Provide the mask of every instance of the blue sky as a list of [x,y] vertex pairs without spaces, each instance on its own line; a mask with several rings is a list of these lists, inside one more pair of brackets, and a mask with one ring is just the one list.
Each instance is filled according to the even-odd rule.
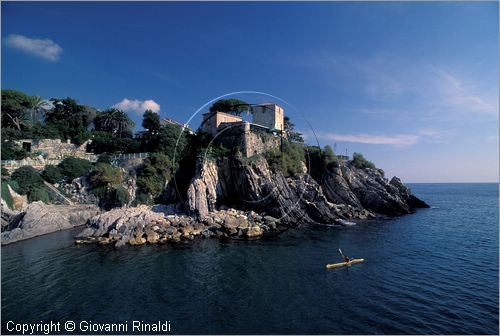
[[[104,109],[120,103],[140,126],[141,114],[145,108],[152,108],[163,116],[185,122],[205,103],[218,96],[237,91],[257,91],[276,96],[286,101],[286,113],[294,119],[309,141],[334,145],[339,153],[359,151],[386,171],[389,178],[396,174],[407,182],[481,182],[498,181],[499,168],[498,55],[498,2],[347,3],[173,3],[169,2],[51,3],[2,2],[2,88],[10,88],[46,98],[70,96],[82,103]],[[273,100],[267,95],[247,94],[238,96],[254,103]],[[196,129],[200,120],[196,115],[190,125]]]

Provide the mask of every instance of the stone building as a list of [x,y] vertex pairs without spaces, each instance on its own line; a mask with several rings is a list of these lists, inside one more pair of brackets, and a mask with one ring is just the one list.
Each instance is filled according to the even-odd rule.
[[[279,105],[271,103],[267,103],[265,104],[253,105],[252,108],[253,119],[252,124],[258,125],[273,131],[275,130],[282,131],[284,128],[284,109]],[[220,131],[220,127],[229,126],[229,124],[238,123],[242,124],[243,120],[242,117],[223,112],[216,111],[203,114],[202,131],[212,135],[216,135]]]
[[270,129],[275,130],[280,130],[280,131],[284,129],[284,109],[280,106],[276,104],[270,103],[265,104],[261,104],[252,106],[253,118],[253,123],[259,125],[264,126]]
[[210,134],[214,136],[216,135],[221,125],[226,126],[222,124],[237,123],[241,123],[243,119],[239,116],[223,112],[215,112],[210,112],[203,114],[202,131],[203,132]]

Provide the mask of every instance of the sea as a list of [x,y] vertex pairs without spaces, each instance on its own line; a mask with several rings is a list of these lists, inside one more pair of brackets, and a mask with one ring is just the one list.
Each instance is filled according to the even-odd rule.
[[[158,245],[116,248],[74,244],[72,238],[80,229],[59,232],[1,247],[1,312],[2,334],[8,334],[15,324],[60,322],[62,334],[97,334],[106,332],[79,330],[81,323],[98,328],[104,324],[121,323],[129,326],[127,333],[132,335],[132,321],[147,324],[170,323],[168,334],[499,334],[499,184],[410,184],[412,192],[432,207],[418,210],[415,214],[383,220],[354,221],[356,225],[340,227],[311,225],[302,229],[293,229],[272,239],[252,241],[220,241],[213,239],[200,239],[174,245]],[[338,248],[351,257],[364,258],[365,262],[346,268],[328,270],[324,265],[341,261]],[[72,332],[65,331],[64,326],[70,320],[77,328]]]

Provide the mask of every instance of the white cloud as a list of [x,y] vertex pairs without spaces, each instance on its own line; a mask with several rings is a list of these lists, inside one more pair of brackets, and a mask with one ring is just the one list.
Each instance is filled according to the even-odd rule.
[[318,139],[334,141],[358,143],[378,145],[390,145],[394,146],[403,147],[413,145],[417,143],[419,139],[419,135],[409,134],[400,134],[391,136],[379,135],[357,134],[348,134],[326,133],[317,133]]
[[130,100],[125,98],[111,107],[117,108],[124,111],[136,113],[140,115],[144,113],[147,109],[159,114],[160,109],[160,105],[153,100],[147,100],[141,101],[136,99]]
[[[413,133],[406,134],[384,135],[356,134],[342,134],[326,132],[317,132],[316,137],[320,140],[334,141],[341,142],[359,143],[373,145],[388,145],[398,147],[405,147],[414,145],[422,141],[436,143],[447,142],[454,136],[454,132],[448,131],[443,131],[430,128],[421,129]],[[306,137],[311,138],[310,133]]]
[[51,61],[58,61],[63,50],[58,44],[49,39],[41,39],[31,38],[21,35],[15,34],[11,34],[6,37],[5,42],[7,46],[13,48],[18,49],[45,59]]
[[442,105],[454,110],[469,113],[479,113],[497,116],[498,114],[498,93],[488,96],[483,92],[479,93],[470,86],[466,84],[456,76],[440,69],[435,69],[434,71],[438,79],[437,88],[441,95],[442,101]]

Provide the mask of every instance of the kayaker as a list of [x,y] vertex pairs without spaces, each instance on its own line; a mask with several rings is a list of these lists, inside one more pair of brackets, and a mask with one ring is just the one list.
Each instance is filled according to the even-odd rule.
[[348,258],[350,257],[344,255],[340,248],[338,249],[343,258],[346,263],[349,263],[352,259],[353,258]]

